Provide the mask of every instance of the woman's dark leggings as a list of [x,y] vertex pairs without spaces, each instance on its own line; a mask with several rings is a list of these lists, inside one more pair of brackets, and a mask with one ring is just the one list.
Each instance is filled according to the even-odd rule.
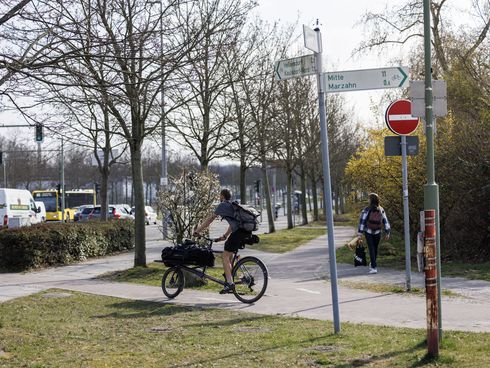
[[380,241],[381,235],[381,233],[377,234],[373,234],[365,233],[366,243],[367,241],[369,252],[370,258],[371,268],[377,268],[377,264],[376,260],[377,258],[378,246]]

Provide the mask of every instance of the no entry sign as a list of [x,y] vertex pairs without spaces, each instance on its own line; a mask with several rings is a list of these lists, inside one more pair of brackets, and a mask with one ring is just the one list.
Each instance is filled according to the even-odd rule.
[[389,106],[386,111],[385,118],[386,123],[389,129],[394,133],[400,135],[407,135],[413,132],[418,127],[419,119],[412,116],[411,113],[411,101],[405,99],[401,99],[393,102]]

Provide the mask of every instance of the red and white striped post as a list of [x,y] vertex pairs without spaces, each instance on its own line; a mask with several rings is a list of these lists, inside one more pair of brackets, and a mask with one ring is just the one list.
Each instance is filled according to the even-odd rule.
[[439,340],[438,317],[437,271],[436,236],[435,210],[425,210],[425,243],[424,247],[425,259],[425,265],[424,269],[425,273],[426,299],[427,327],[427,336],[428,354],[432,357],[438,357],[439,353]]

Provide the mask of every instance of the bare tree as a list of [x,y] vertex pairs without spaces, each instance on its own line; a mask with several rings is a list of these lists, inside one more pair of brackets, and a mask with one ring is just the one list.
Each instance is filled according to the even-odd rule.
[[[361,43],[356,51],[358,52],[391,45],[401,45],[409,43],[414,39],[423,37],[423,2],[419,0],[408,0],[401,4],[392,6],[379,13],[367,12],[359,23],[364,25],[371,32],[367,40]],[[449,0],[430,1],[432,40],[436,61],[433,72],[436,77],[449,71],[449,55],[455,51],[450,44],[454,30],[446,19],[446,15],[452,11],[450,4],[457,2]],[[467,34],[471,34],[471,41],[465,49],[467,57],[481,47],[488,34],[490,26],[489,6],[487,0],[474,0],[473,8],[481,19],[477,22],[478,26],[471,26],[465,27]]]
[[[200,40],[200,24],[195,17],[198,4],[194,1],[169,0],[163,2],[162,9],[139,0],[82,0],[84,1],[43,2],[44,7],[49,8],[49,12],[32,14],[30,20],[43,29],[50,29],[49,37],[43,46],[49,45],[49,51],[36,58],[37,66],[43,59],[46,67],[33,69],[30,65],[23,65],[18,72],[27,77],[33,78],[46,85],[56,86],[60,89],[83,86],[92,89],[106,107],[116,125],[112,132],[118,135],[127,142],[130,152],[136,213],[144,214],[144,189],[142,167],[142,147],[146,138],[157,132],[161,125],[160,118],[155,118],[154,110],[160,111],[158,95],[163,82],[170,88],[181,84],[171,78],[177,69],[183,66],[185,57]],[[135,265],[146,265],[144,216],[135,216]],[[172,100],[168,98],[165,111],[170,112],[175,107]],[[161,30],[164,41],[159,48],[160,25],[164,25]],[[186,33],[181,32],[181,24],[186,24]],[[72,81],[76,77],[75,86]]]
[[[230,85],[229,75],[227,75],[225,54],[234,48],[239,38],[240,33],[246,21],[247,13],[255,3],[248,0],[208,0],[197,2],[196,11],[199,15],[199,27],[203,29],[203,36],[199,46],[189,51],[186,56],[187,66],[179,70],[179,74],[186,82],[186,88],[180,92],[179,98],[183,107],[171,117],[171,125],[178,134],[177,138],[194,154],[199,161],[202,169],[206,169],[212,159],[225,156],[224,150],[232,139],[227,126],[232,122],[232,101],[226,92]],[[187,33],[194,30],[186,29]]]

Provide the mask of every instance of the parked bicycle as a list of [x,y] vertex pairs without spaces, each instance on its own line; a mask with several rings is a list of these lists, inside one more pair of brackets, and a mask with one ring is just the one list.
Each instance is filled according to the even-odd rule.
[[[252,256],[246,256],[241,258],[237,250],[234,254],[232,262],[232,276],[235,287],[233,293],[238,300],[244,303],[253,303],[259,300],[265,293],[268,283],[268,272],[264,263],[256,257]],[[194,266],[182,264],[175,264],[167,269],[163,275],[162,280],[162,289],[164,294],[171,299],[176,297],[183,291],[185,284],[184,270],[204,280],[210,280],[223,286],[225,285],[225,281],[216,278],[206,273],[207,266]],[[214,253],[222,253],[222,251],[216,251],[212,249],[212,245],[217,239],[202,237],[206,242],[206,248]]]

